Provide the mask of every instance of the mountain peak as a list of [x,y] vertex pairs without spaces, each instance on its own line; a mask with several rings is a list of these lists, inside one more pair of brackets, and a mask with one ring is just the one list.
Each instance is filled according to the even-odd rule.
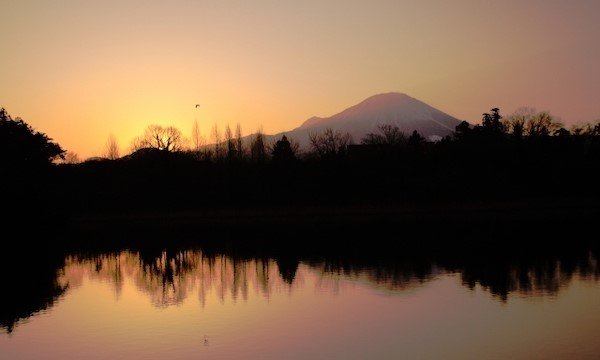
[[395,92],[388,92],[390,93],[385,93],[374,95],[364,100],[358,104],[347,109],[345,111],[353,110],[368,111],[388,108],[390,107],[405,106],[412,102],[421,102],[403,93]]
[[301,126],[290,133],[292,137],[297,136],[301,144],[310,133],[318,133],[324,131],[327,127],[338,131],[350,133],[355,141],[359,142],[367,133],[377,132],[380,125],[387,124],[397,126],[404,132],[409,134],[416,130],[424,136],[431,139],[443,137],[452,133],[459,120],[425,103],[406,94],[397,92],[390,92],[373,95],[357,104],[346,109],[339,113],[329,117],[313,117],[305,121]]
[[[343,111],[342,113],[349,111],[353,109],[360,109],[365,111],[369,111],[369,109],[374,109],[382,107],[386,107],[391,105],[400,103],[415,99],[403,93],[395,92],[384,93],[378,94],[371,96],[357,104]],[[319,116],[313,116],[305,121],[299,128],[306,128],[311,127],[320,123],[328,118],[317,117]]]
[[392,101],[396,101],[400,99],[413,99],[413,98],[404,93],[396,92],[390,92],[386,93],[382,93],[373,95],[362,101],[365,102],[379,102]]
[[323,120],[323,118],[315,116],[313,116],[305,121],[301,126],[302,127],[309,127],[313,125],[318,123]]

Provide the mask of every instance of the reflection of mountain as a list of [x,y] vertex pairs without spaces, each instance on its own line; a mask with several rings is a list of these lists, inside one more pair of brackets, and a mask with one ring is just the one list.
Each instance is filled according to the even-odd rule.
[[[382,249],[359,252],[342,246],[335,251],[321,251],[313,249],[296,256],[274,252],[246,252],[242,255],[226,255],[225,249],[191,250],[148,251],[111,253],[94,256],[68,256],[65,261],[51,262],[38,260],[28,264],[24,258],[19,265],[12,264],[1,273],[5,277],[0,316],[0,326],[10,333],[18,322],[50,307],[64,294],[66,289],[79,286],[84,278],[99,279],[112,285],[117,297],[126,283],[132,284],[156,306],[163,307],[181,303],[190,296],[197,296],[203,307],[211,297],[221,302],[247,300],[250,292],[269,298],[275,293],[292,290],[303,285],[306,271],[316,273],[319,290],[336,291],[341,281],[359,282],[389,293],[399,293],[425,283],[440,274],[459,273],[464,285],[471,289],[479,285],[503,302],[514,293],[532,296],[555,295],[576,276],[598,281],[600,274],[596,253],[584,245],[572,245],[568,248],[541,249],[513,253],[470,249],[468,253],[457,251],[428,251]],[[15,272],[14,268],[27,268],[22,272]]]

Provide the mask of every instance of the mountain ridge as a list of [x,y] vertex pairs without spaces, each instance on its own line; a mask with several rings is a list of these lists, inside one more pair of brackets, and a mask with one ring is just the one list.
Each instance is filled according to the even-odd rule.
[[294,129],[269,136],[277,138],[285,135],[298,141],[303,148],[309,148],[309,134],[318,133],[330,128],[337,131],[350,133],[355,143],[359,143],[366,134],[373,132],[377,132],[380,125],[388,124],[398,126],[400,130],[408,134],[415,130],[431,141],[438,140],[452,133],[461,121],[425,103],[406,94],[397,92],[388,92],[374,95],[329,117],[323,117],[313,116]]

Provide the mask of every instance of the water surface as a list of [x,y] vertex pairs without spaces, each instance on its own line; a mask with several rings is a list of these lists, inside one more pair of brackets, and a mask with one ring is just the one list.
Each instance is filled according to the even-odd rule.
[[2,295],[17,299],[4,305],[0,334],[0,359],[17,359],[358,359],[441,358],[449,359],[514,358],[598,358],[600,354],[600,283],[596,258],[590,252],[567,258],[545,258],[513,264],[460,263],[439,261],[399,262],[395,264],[356,264],[352,261],[228,256],[195,249],[147,252],[129,251],[102,254],[68,255],[57,264],[30,269],[33,274],[12,279],[13,288]]

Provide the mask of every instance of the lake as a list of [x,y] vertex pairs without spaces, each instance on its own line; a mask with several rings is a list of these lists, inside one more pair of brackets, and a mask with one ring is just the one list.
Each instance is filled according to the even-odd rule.
[[591,359],[600,357],[600,270],[595,253],[587,248],[569,252],[559,251],[538,256],[486,257],[404,255],[360,258],[344,254],[296,257],[285,255],[234,254],[196,248],[184,249],[127,250],[63,254],[44,261],[22,254],[8,272],[4,271],[5,282],[0,323],[0,359],[388,359],[410,358],[453,359],[523,359],[542,358],[565,359]]

